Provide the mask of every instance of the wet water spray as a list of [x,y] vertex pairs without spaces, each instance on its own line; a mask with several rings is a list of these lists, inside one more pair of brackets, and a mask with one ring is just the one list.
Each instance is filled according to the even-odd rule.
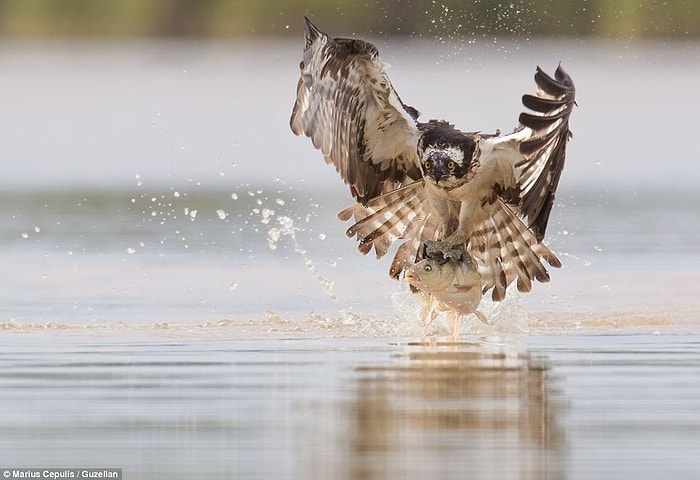
[[[301,229],[296,226],[293,219],[287,216],[278,216],[276,219],[277,226],[269,229],[267,235],[268,247],[275,251],[281,238],[287,236],[292,242],[294,252],[300,255],[304,261],[304,265],[309,272],[314,276],[324,294],[336,305],[343,318],[347,318],[349,311],[343,304],[338,296],[333,289],[333,282],[325,277],[318,271],[314,262],[309,256],[306,249],[301,246],[295,234]],[[263,218],[268,220],[275,212],[270,212]]]

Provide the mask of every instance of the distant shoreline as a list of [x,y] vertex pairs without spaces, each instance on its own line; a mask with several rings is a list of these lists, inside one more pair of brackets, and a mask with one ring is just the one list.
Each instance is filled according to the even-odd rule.
[[700,37],[700,4],[675,0],[663,3],[646,1],[631,9],[624,0],[590,0],[584,3],[572,0],[535,0],[507,2],[484,1],[472,2],[467,6],[459,0],[400,2],[355,3],[338,0],[308,0],[301,5],[297,2],[260,2],[256,0],[242,0],[235,2],[225,0],[179,1],[147,0],[104,0],[96,2],[70,0],[4,0],[0,5],[0,38],[107,37],[147,37],[230,38],[270,36],[280,37],[301,35],[303,28],[302,16],[308,15],[326,31],[345,36],[398,36],[440,40],[446,38],[490,39],[511,37],[526,38],[545,36],[592,36],[610,39],[663,38],[691,39]]

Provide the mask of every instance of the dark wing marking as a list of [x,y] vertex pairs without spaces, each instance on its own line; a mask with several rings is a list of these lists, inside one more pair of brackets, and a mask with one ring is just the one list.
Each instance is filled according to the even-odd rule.
[[355,223],[345,232],[348,237],[356,236],[359,242],[358,249],[361,253],[366,254],[374,247],[378,259],[384,256],[392,245],[397,239],[406,238],[406,233],[414,220],[425,217],[429,212],[422,180],[418,181],[375,198],[368,202],[367,206],[357,205],[346,208],[338,214],[339,218],[344,221],[354,217]]
[[520,152],[523,156],[523,160],[516,164],[516,169],[520,191],[520,213],[527,218],[528,224],[539,241],[543,239],[554,200],[556,191],[565,162],[567,142],[572,136],[569,126],[569,119],[575,105],[575,89],[572,79],[559,65],[553,79],[538,67],[534,78],[538,86],[537,95],[524,95],[522,101],[524,106],[530,109],[535,113],[524,112],[520,116],[519,120],[524,129],[520,132],[527,135],[520,145]]
[[416,121],[419,113],[414,108],[404,105],[389,81],[376,48],[370,43],[355,39],[333,39],[318,29],[306,18],[306,40],[296,98],[290,121],[291,130],[298,135],[303,134],[311,138],[314,146],[322,151],[327,163],[334,165],[345,182],[350,186],[353,197],[363,204],[408,182],[421,178],[416,151],[418,136]]
[[423,181],[418,181],[373,199],[365,206],[355,204],[341,211],[337,216],[344,221],[354,218],[355,223],[345,232],[348,237],[356,236],[358,241],[358,250],[365,255],[374,247],[378,259],[384,256],[397,240],[403,240],[397,249],[392,262],[389,273],[392,278],[398,279],[403,269],[419,260],[425,241],[437,239],[441,223],[436,216],[431,213],[426,197]]
[[493,288],[492,297],[493,301],[500,301],[504,299],[509,285],[515,281],[519,291],[526,292],[531,291],[533,279],[545,284],[549,279],[549,275],[543,263],[543,259],[555,268],[562,267],[559,259],[544,243],[540,242],[515,213],[503,202],[499,200],[488,206],[488,217],[481,223],[469,242],[467,251],[477,263],[481,278],[483,294]]

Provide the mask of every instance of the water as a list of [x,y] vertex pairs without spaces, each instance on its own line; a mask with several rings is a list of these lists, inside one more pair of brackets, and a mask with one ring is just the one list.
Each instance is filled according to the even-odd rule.
[[3,432],[0,442],[3,466],[124,468],[124,478],[409,478],[473,476],[479,478],[623,478],[633,473],[638,478],[694,478],[697,474],[696,444],[700,429],[698,405],[700,362],[700,336],[545,336],[436,345],[381,339],[176,340],[136,341],[123,338],[55,337],[42,332],[4,342],[0,377]]
[[700,438],[699,378],[700,304],[697,297],[700,260],[700,195],[693,184],[698,172],[692,114],[700,108],[698,45],[568,43],[477,45],[446,51],[420,43],[394,44],[379,42],[401,97],[431,117],[446,117],[466,129],[506,130],[515,124],[520,94],[530,90],[536,63],[551,71],[560,59],[577,82],[580,104],[572,121],[575,134],[547,238],[564,263],[548,283],[493,307],[494,328],[466,317],[460,343],[444,343],[448,325],[436,321],[432,343],[423,343],[417,304],[403,285],[388,278],[389,261],[360,256],[334,214],[348,203],[347,189],[305,140],[292,137],[287,125],[297,75],[298,45],[157,44],[1,44],[3,88],[0,196],[0,429],[0,467],[123,467],[125,478],[436,478],[688,478],[700,471],[694,448]]

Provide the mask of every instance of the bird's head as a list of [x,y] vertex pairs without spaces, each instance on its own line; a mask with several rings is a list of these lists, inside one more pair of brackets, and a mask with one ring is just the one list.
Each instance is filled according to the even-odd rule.
[[468,174],[471,169],[471,151],[468,157],[464,156],[466,152],[460,146],[456,146],[436,145],[438,146],[430,146],[423,151],[421,157],[421,169],[425,179],[443,188],[454,188],[463,184],[469,179]]

